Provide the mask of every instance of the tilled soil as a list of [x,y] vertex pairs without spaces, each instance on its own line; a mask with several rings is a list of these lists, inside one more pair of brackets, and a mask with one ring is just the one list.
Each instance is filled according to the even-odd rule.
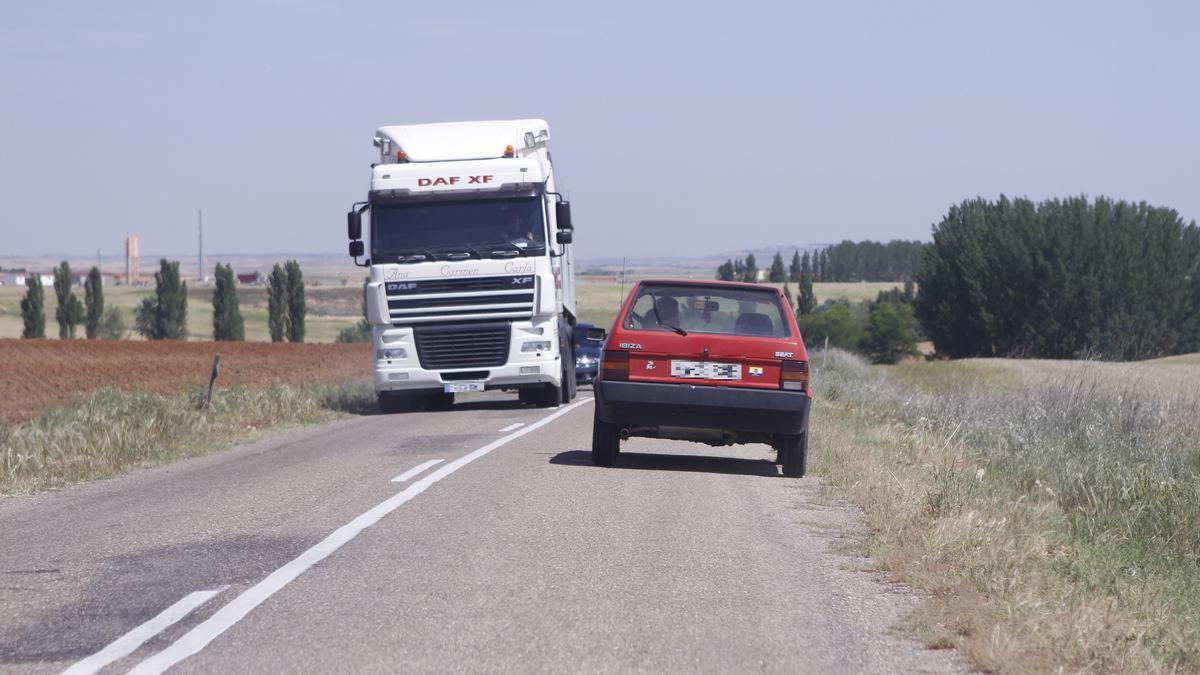
[[207,386],[215,354],[222,356],[218,386],[267,386],[275,384],[299,384],[369,380],[371,373],[371,344],[332,344],[177,342],[0,339],[0,419],[17,423],[37,417],[47,406],[84,396],[103,386],[168,394]]

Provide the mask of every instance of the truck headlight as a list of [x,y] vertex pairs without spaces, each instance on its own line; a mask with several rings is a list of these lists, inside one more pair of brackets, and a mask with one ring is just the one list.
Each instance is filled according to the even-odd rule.
[[392,348],[377,350],[377,360],[396,360],[408,358],[407,351],[401,347],[394,347]]
[[551,345],[551,341],[528,341],[523,343],[521,351],[524,353],[539,352],[546,352],[550,351]]

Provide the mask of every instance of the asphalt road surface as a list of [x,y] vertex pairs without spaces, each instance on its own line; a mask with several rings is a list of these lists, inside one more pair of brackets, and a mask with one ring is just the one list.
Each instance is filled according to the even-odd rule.
[[229,451],[46,494],[0,500],[0,671],[7,672],[484,672],[716,671],[721,672],[898,672],[961,670],[951,653],[927,650],[897,630],[917,601],[904,588],[888,584],[839,544],[862,534],[855,511],[832,500],[817,478],[782,479],[765,445],[724,448],[638,438],[625,444],[615,467],[603,470],[589,463],[592,405],[585,389],[577,402],[551,411],[524,407],[502,394],[483,395],[447,411],[365,416],[283,435]]

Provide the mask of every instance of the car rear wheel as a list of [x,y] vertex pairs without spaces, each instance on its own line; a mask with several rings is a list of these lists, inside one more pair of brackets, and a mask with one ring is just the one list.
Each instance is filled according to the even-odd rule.
[[598,466],[607,467],[612,466],[619,451],[620,437],[620,429],[619,425],[604,422],[596,415],[593,425],[592,452],[592,463]]
[[779,447],[779,452],[782,474],[786,477],[803,477],[806,472],[807,432],[801,434],[788,436],[784,438]]

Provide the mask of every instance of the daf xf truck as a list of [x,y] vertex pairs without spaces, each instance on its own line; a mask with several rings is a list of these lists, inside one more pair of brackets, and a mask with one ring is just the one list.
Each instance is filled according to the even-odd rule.
[[348,215],[349,252],[357,264],[369,268],[365,307],[374,345],[374,384],[381,408],[389,412],[417,407],[449,407],[457,393],[496,390],[516,391],[523,402],[549,407],[570,401],[576,395],[572,331],[576,323],[573,235],[569,203],[558,193],[549,148],[550,129],[543,119],[381,126],[373,138],[380,155],[372,167],[368,199],[355,203]]

